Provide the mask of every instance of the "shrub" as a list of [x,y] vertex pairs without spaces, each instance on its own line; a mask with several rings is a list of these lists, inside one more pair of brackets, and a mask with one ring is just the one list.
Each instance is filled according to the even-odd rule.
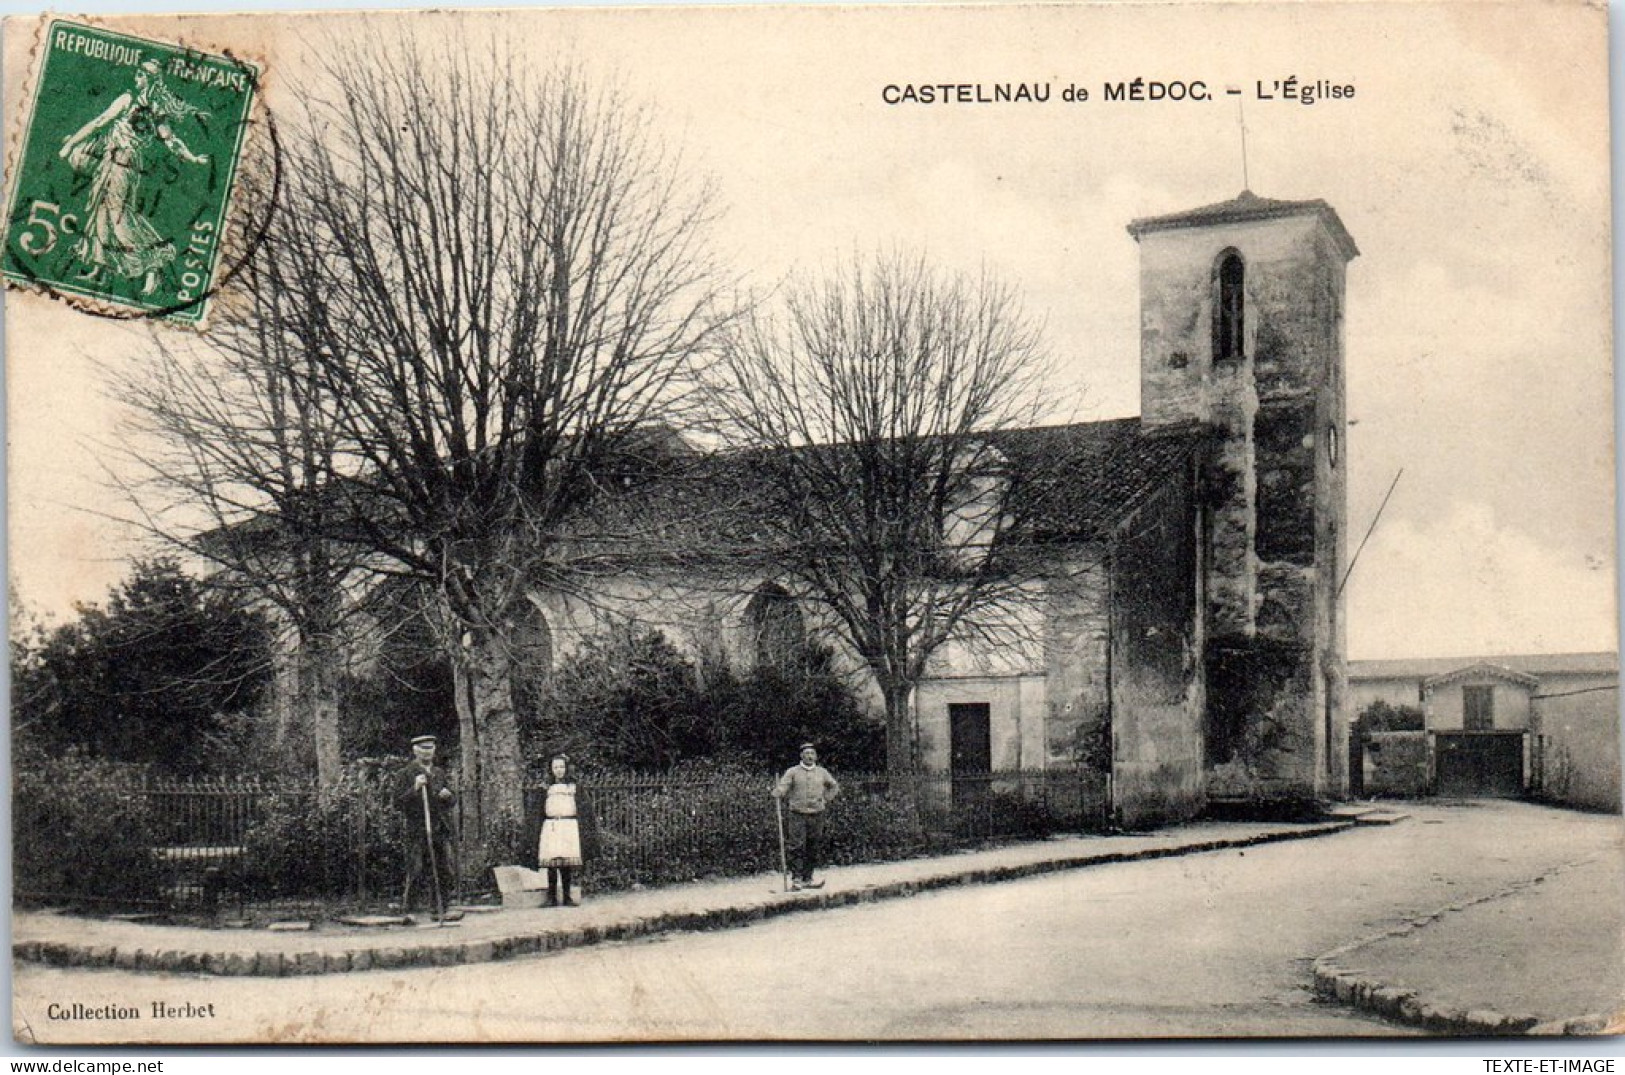
[[[254,898],[332,898],[378,900],[398,897],[404,878],[404,845],[409,838],[420,838],[419,819],[396,809],[387,785],[389,771],[366,762],[346,769],[340,781],[329,787],[297,787],[265,791],[246,839],[239,872],[233,881]],[[526,858],[518,827],[489,831],[483,843],[464,845],[452,840],[462,895],[489,889],[492,865],[535,862],[533,842]]]
[[912,796],[891,796],[880,787],[870,791],[857,781],[849,780],[843,787],[843,792],[830,807],[826,829],[831,863],[849,864],[905,857],[925,852],[933,844],[924,833],[916,803]]
[[885,735],[883,723],[868,716],[847,680],[835,671],[833,653],[827,646],[809,645],[800,652],[801,659],[790,665],[760,664],[738,674],[726,666],[707,668],[705,708],[716,716],[719,742],[725,750],[764,766],[781,768],[794,760],[800,742],[816,741],[822,757],[832,764],[866,768],[884,759]]
[[56,745],[111,760],[139,763],[178,772],[200,772],[208,758],[199,745],[230,731],[225,718],[254,711],[270,681],[270,629],[265,617],[245,606],[238,595],[189,577],[172,559],[137,563],[110,596],[105,608],[82,605],[77,619],[50,632],[19,667],[14,700],[14,723],[27,723]]
[[594,886],[618,888],[637,883],[660,883],[750,873],[772,868],[778,851],[767,774],[728,761],[702,760],[686,763],[662,775],[612,774],[583,777],[582,787],[594,813],[596,854],[585,866]]
[[704,758],[731,759],[770,768],[793,762],[799,742],[817,740],[824,755],[839,764],[866,765],[884,756],[884,725],[868,717],[847,682],[834,669],[833,655],[827,647],[807,646],[796,661],[786,665],[763,664],[741,673],[714,656],[698,667],[657,631],[638,632],[624,626],[586,644],[555,671],[526,730],[541,749],[530,757],[534,777],[540,779],[548,755],[564,751],[588,767],[657,772]]
[[1366,733],[1424,731],[1425,726],[1425,715],[1423,709],[1409,705],[1393,705],[1379,698],[1361,710],[1358,718],[1360,732]]
[[[584,871],[589,884],[599,890],[778,870],[779,848],[774,802],[768,791],[778,770],[766,771],[746,761],[708,759],[684,764],[663,775],[609,774],[582,777],[583,794],[591,799],[596,822],[596,854],[590,854]],[[833,802],[826,829],[828,861],[841,865],[917,854],[928,846],[909,800],[866,790],[861,780]],[[533,801],[539,804],[539,791],[533,791]]]
[[[567,752],[584,766],[661,771],[683,760],[707,755],[716,749],[715,724],[704,707],[695,668],[658,630],[639,633],[630,627],[617,627],[603,637],[592,639],[555,670],[530,729],[532,737],[552,753]],[[538,755],[533,761],[544,766],[546,759]]]
[[[623,773],[582,775],[581,787],[595,814],[597,848],[589,852],[585,872],[589,885],[599,890],[777,870],[780,864],[774,804],[768,789],[780,769],[765,770],[748,761],[708,759],[686,764],[659,776]],[[1094,828],[1096,801],[1104,791],[1080,774],[1066,773],[1055,788],[1029,783],[1025,788],[1013,777],[956,796],[951,779],[928,777],[894,788],[887,778],[852,774],[842,777],[843,793],[831,804],[825,830],[829,863],[850,864],[904,858],[990,838],[1033,838]],[[539,811],[542,789],[532,787],[528,799],[533,813]],[[536,861],[533,841],[524,862]]]
[[392,893],[401,885],[404,819],[390,801],[381,781],[370,772],[351,767],[333,786],[276,789],[259,797],[256,815],[247,832],[237,882],[256,897],[322,897]]
[[527,816],[519,819],[487,819],[481,842],[468,841],[459,848],[462,885],[465,892],[489,892],[494,886],[493,867],[501,865],[535,865],[540,818],[540,801],[535,798],[535,789],[525,788],[520,793],[526,803]]
[[19,899],[137,905],[156,901],[163,896],[164,871],[153,851],[158,842],[150,802],[140,786],[141,770],[85,757],[76,751],[52,760],[33,750],[18,749],[13,768],[13,885]]
[[[391,627],[374,660],[361,662],[340,676],[339,691],[344,755],[364,757],[398,754],[412,735],[434,734],[440,737],[442,759],[448,756],[459,735],[453,669],[422,613],[410,605],[389,609]],[[390,598],[386,595],[376,598],[382,603]]]
[[1044,803],[1017,794],[994,791],[988,795],[985,815],[987,820],[978,828],[978,834],[993,837],[1011,837],[1025,839],[1038,839],[1055,834],[1061,827],[1057,818]]

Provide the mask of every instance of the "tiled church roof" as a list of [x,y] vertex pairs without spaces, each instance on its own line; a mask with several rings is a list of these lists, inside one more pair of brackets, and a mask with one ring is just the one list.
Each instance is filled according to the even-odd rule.
[[[774,528],[761,525],[774,502],[760,450],[705,452],[666,430],[660,436],[633,440],[593,477],[593,492],[564,529],[563,543],[582,566],[608,568],[629,561],[772,563]],[[1107,540],[1116,526],[1158,489],[1183,478],[1207,438],[1197,431],[1147,433],[1138,417],[1002,431],[982,436],[1006,459],[1019,491],[1011,507],[1022,516],[1021,533],[1036,543]],[[271,552],[280,538],[269,514],[207,535],[207,541],[254,540]]]
[[[1038,542],[1106,540],[1115,526],[1159,488],[1188,474],[1193,457],[1207,439],[1197,432],[1147,434],[1138,418],[1001,431],[985,437],[1008,461],[1020,491],[1015,508],[1026,513],[1025,532]],[[642,476],[623,474],[610,484],[574,528],[581,541],[599,547],[611,558],[638,557],[640,549],[662,556],[715,556],[772,561],[771,530],[760,522],[772,502],[758,451],[696,453]]]
[[1028,428],[996,435],[996,444],[1009,455],[1014,471],[1039,487],[1037,511],[1041,519],[1040,535],[1058,538],[1100,538],[1156,490],[1187,471],[1194,453],[1207,441],[1203,434],[1195,432],[1149,434],[1137,417],[1060,426]]

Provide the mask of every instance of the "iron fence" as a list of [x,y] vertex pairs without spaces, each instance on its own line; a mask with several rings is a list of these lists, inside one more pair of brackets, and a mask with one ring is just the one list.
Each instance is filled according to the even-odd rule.
[[157,902],[170,905],[217,901],[226,889],[226,879],[242,866],[246,837],[260,821],[279,790],[252,780],[202,779],[190,780],[145,778],[142,786],[151,840],[151,853],[159,872]]
[[[889,859],[999,838],[1038,838],[1054,834],[1096,832],[1108,827],[1110,808],[1106,777],[1081,770],[1036,770],[973,774],[918,773],[903,777],[860,773],[841,778],[843,792],[832,804],[826,830],[832,862],[845,863]],[[686,880],[771,868],[778,860],[777,810],[769,793],[773,778],[730,773],[697,779],[680,775],[608,779],[583,786],[583,799],[591,803],[595,855],[588,867],[599,886]],[[527,789],[527,810],[536,828],[543,788]]]
[[[111,902],[151,908],[190,909],[275,902],[290,910],[308,904],[382,905],[399,892],[406,825],[376,771],[365,771],[327,788],[236,780],[128,780],[115,797],[125,814],[98,846],[75,846],[76,824],[35,819],[19,837],[31,850],[17,862],[15,888],[21,899],[96,903],[105,897],[95,878],[106,876],[112,862],[138,862],[151,873],[139,889],[126,885]],[[724,765],[666,774],[609,774],[581,783],[587,849],[586,881],[596,891],[755,872],[778,866],[778,835],[771,776]],[[1109,796],[1105,776],[1078,769],[970,774],[847,774],[826,826],[831,863],[847,863],[905,857],[988,840],[1098,831],[1108,824]],[[532,865],[545,790],[534,785],[523,789],[527,823],[517,858]],[[465,893],[489,887],[486,852],[464,845]],[[73,857],[73,869],[41,869],[64,855]]]

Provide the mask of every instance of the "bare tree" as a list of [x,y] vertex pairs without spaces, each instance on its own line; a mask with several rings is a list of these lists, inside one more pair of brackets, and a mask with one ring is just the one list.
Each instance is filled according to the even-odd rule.
[[235,237],[239,257],[257,240],[276,255],[251,257],[242,264],[241,286],[220,305],[207,337],[173,346],[156,336],[152,360],[119,376],[116,387],[127,408],[119,452],[129,465],[111,468],[146,534],[215,568],[213,586],[242,588],[253,601],[274,608],[287,687],[277,693],[274,738],[278,766],[296,772],[313,772],[324,785],[337,781],[341,766],[338,683],[344,657],[348,590],[365,583],[366,550],[342,539],[342,511],[326,492],[343,472],[344,455],[310,320],[320,281],[292,272],[298,263],[285,252],[310,239],[287,214],[274,215],[267,159],[260,157],[241,196],[248,219],[266,227]]
[[718,325],[711,266],[701,242],[709,217],[708,190],[685,183],[683,161],[660,146],[647,115],[567,69],[539,76],[509,50],[391,39],[361,46],[307,93],[303,113],[284,136],[282,222],[256,257],[265,270],[247,278],[252,317],[272,319],[271,337],[291,337],[319,395],[317,413],[332,449],[331,477],[313,491],[325,536],[356,551],[373,569],[422,581],[438,596],[442,636],[455,664],[464,787],[478,789],[475,831],[499,835],[516,821],[520,809],[521,747],[513,701],[513,629],[531,589],[577,587],[576,546],[561,539],[566,523],[594,494],[595,475],[654,419],[669,421],[687,404],[690,364]]
[[1031,499],[1024,497],[1023,478],[999,446],[1000,432],[1033,424],[1045,413],[1041,387],[1046,367],[1038,330],[1022,313],[1012,290],[985,275],[975,279],[933,271],[922,261],[892,257],[788,288],[780,313],[757,317],[728,339],[715,398],[735,442],[758,452],[751,462],[769,503],[753,523],[770,531],[778,561],[809,597],[829,610],[843,637],[871,672],[886,702],[888,770],[906,772],[917,762],[911,698],[933,655],[952,639],[991,639],[1011,626],[1010,607],[1030,575],[1024,570]]

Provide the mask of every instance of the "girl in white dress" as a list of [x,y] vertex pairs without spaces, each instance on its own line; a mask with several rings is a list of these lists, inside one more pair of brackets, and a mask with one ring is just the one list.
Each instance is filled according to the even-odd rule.
[[546,870],[548,877],[548,905],[576,906],[572,894],[572,872],[582,865],[580,818],[576,779],[570,768],[568,756],[561,755],[551,759],[539,842],[538,867]]

